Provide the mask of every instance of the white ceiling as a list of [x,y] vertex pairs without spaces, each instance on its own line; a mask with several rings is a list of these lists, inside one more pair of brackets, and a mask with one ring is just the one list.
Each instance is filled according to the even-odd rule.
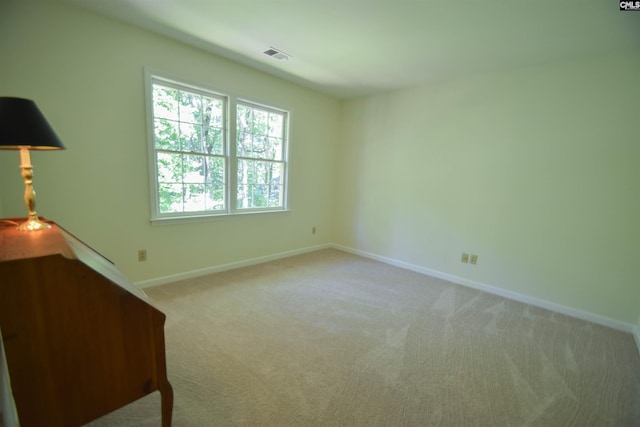
[[[339,98],[347,98],[439,80],[457,75],[528,65],[624,50],[632,54],[640,54],[640,12],[622,12],[617,0],[300,0],[64,0],[82,7],[168,36]],[[290,60],[278,61],[263,54],[271,46],[292,55]]]

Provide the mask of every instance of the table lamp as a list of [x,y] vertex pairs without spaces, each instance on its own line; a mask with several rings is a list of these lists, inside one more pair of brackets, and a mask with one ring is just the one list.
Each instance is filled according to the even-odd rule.
[[34,101],[26,99],[13,97],[0,97],[0,149],[20,150],[20,154],[22,175],[25,185],[24,199],[29,212],[28,220],[18,226],[18,230],[25,231],[31,231],[47,229],[52,226],[39,220],[35,210],[35,191],[32,184],[33,176],[33,170],[30,159],[30,150],[58,150],[66,149],[36,105]]

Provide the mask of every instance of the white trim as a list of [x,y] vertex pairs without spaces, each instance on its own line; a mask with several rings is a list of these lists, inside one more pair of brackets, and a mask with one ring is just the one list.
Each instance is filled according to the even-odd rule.
[[153,81],[153,73],[146,66],[144,69],[144,81],[145,113],[147,152],[147,167],[149,188],[150,218],[154,218],[158,216],[158,197],[157,174],[157,164],[155,159],[154,138],[153,109],[153,91],[152,87]]
[[290,214],[291,210],[287,209],[287,210],[280,209],[276,210],[256,210],[248,212],[241,212],[234,214],[227,213],[214,215],[202,216],[190,216],[188,215],[172,217],[165,217],[150,220],[153,226],[159,226],[200,222],[216,221],[240,218],[245,217],[253,217],[257,215]]
[[332,244],[324,244],[274,254],[235,262],[190,271],[137,282],[134,284],[140,288],[147,288],[161,285],[173,282],[202,276],[215,273],[263,263],[315,251],[332,247]]
[[452,282],[461,285],[480,290],[512,300],[528,304],[572,317],[598,324],[626,332],[634,333],[637,345],[640,351],[640,332],[639,327],[631,324],[566,306],[504,289],[446,273],[389,258],[364,251],[340,245],[332,244],[333,248],[361,256],[405,269]]
[[134,283],[140,288],[145,288],[157,286],[173,282],[262,263],[328,248],[332,248],[357,255],[401,268],[486,292],[509,299],[545,309],[565,315],[633,334],[639,353],[640,351],[640,323],[635,325],[537,298],[493,286],[472,280],[378,255],[338,244],[327,243],[320,245],[303,248],[225,264],[142,281]]

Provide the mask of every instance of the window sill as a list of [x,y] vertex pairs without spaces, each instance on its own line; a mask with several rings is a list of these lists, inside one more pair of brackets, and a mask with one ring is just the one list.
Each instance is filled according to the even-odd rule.
[[160,226],[192,223],[218,221],[225,220],[232,218],[249,217],[268,215],[277,215],[288,214],[292,211],[289,209],[284,209],[280,210],[275,210],[253,211],[230,213],[214,214],[210,215],[178,216],[173,217],[151,218],[151,224],[154,226]]

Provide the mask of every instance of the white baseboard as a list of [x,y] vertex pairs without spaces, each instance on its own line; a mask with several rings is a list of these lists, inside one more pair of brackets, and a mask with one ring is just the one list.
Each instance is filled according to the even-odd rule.
[[633,333],[640,352],[640,332],[637,326],[624,322],[569,307],[541,299],[529,296],[486,284],[450,274],[400,261],[360,250],[340,245],[334,244],[330,247],[405,269],[452,282],[461,285],[480,290],[512,300],[532,305],[572,317],[609,327],[618,330]]
[[173,282],[197,277],[238,268],[259,264],[275,260],[315,251],[332,247],[329,243],[315,246],[303,248],[245,260],[185,272],[137,282],[134,284],[139,288],[147,288],[161,285]]
[[142,288],[157,286],[177,281],[219,272],[258,264],[327,248],[332,248],[361,256],[415,272],[438,278],[503,297],[512,300],[532,305],[562,314],[633,334],[637,345],[640,352],[640,325],[635,325],[580,310],[545,300],[518,293],[472,280],[416,265],[337,244],[325,244],[239,261],[171,275],[142,281],[135,283],[137,287]]

